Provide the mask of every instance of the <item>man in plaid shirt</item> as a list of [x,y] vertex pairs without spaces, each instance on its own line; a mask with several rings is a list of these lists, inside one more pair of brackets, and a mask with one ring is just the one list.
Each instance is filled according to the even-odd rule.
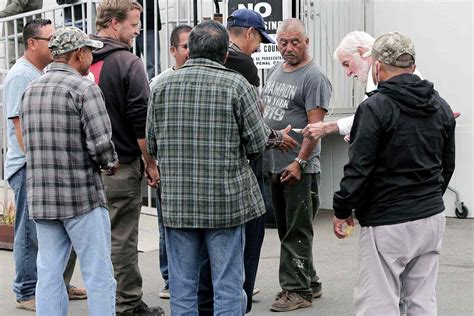
[[190,34],[188,42],[190,58],[182,68],[167,76],[155,85],[150,98],[147,127],[148,151],[157,158],[161,173],[163,222],[165,227],[165,238],[169,261],[169,277],[172,314],[197,314],[197,294],[202,245],[206,246],[210,259],[215,294],[214,309],[215,314],[244,315],[246,307],[246,297],[242,289],[243,271],[244,223],[265,213],[263,201],[256,179],[246,159],[255,158],[263,152],[271,131],[264,125],[257,103],[257,95],[246,79],[239,74],[223,66],[229,43],[228,33],[222,25],[214,21],[207,21],[196,26]]
[[30,214],[36,223],[39,250],[37,260],[38,279],[36,291],[36,307],[38,315],[66,315],[68,302],[67,292],[62,277],[65,265],[73,244],[81,263],[82,273],[88,292],[89,315],[115,315],[115,283],[110,255],[111,250],[110,223],[100,169],[105,169],[107,174],[114,174],[118,165],[118,159],[111,138],[111,126],[101,91],[96,84],[82,77],[87,75],[92,61],[92,49],[103,47],[102,42],[90,40],[86,34],[73,26],[55,32],[49,43],[54,60],[46,74],[28,86],[23,97],[21,118],[27,161],[27,185]]

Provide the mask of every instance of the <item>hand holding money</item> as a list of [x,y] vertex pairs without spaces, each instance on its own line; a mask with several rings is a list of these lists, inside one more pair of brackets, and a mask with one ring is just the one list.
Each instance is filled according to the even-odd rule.
[[352,215],[345,219],[340,219],[335,216],[333,218],[333,230],[336,237],[340,239],[344,239],[351,236],[354,226],[354,222]]

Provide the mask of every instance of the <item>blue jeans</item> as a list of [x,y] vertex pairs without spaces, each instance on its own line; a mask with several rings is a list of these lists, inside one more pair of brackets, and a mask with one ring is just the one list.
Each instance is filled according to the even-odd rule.
[[[255,285],[256,278],[261,249],[263,242],[265,230],[265,215],[262,215],[246,223],[245,224],[245,239],[244,256],[245,280],[243,286],[247,298],[252,298],[253,292]],[[213,292],[210,263],[206,248],[204,248],[202,252],[202,260],[199,281],[198,301],[199,307],[199,316],[213,315]],[[252,299],[247,299],[246,313],[250,312],[252,308]]]
[[[263,242],[265,231],[265,223],[266,215],[263,215],[245,223],[245,240],[244,257],[245,279],[243,286],[247,298],[252,298],[260,256],[261,249]],[[200,282],[198,296],[199,312],[200,316],[213,315],[213,289],[211,279],[211,275],[209,259],[206,249],[203,249],[201,269],[200,272]],[[256,177],[262,196],[264,196],[264,187],[262,165],[263,161],[261,156],[258,158],[249,162],[249,163]],[[246,313],[250,312],[252,308],[252,299],[247,299]]]
[[[155,33],[153,29],[146,29],[146,66],[148,78],[150,80],[161,72],[160,59],[160,47],[159,32],[157,32],[155,38]],[[136,52],[137,56],[141,57],[142,53],[144,56],[144,39],[143,30],[136,38]],[[157,71],[155,74],[155,59],[157,64]],[[157,46],[157,50],[155,53],[155,39]]]
[[39,245],[37,265],[38,271],[38,279],[36,291],[36,311],[38,316],[49,315],[67,315],[68,305],[68,297],[62,274],[67,262],[73,245],[81,264],[81,270],[88,296],[89,315],[98,316],[115,315],[115,297],[116,283],[114,279],[111,257],[111,238],[110,221],[107,209],[99,207],[77,217],[60,220],[36,220],[37,233]]
[[165,228],[163,224],[162,212],[161,205],[161,190],[158,186],[156,193],[157,193],[156,202],[157,213],[159,232],[159,266],[162,277],[165,283],[165,288],[168,289],[169,287],[168,259],[167,255],[165,239]]
[[7,180],[15,195],[16,213],[14,230],[15,234],[13,252],[16,273],[13,284],[13,290],[18,301],[23,301],[28,300],[35,296],[35,291],[37,279],[36,261],[38,248],[38,244],[35,225],[34,221],[29,219],[26,186],[26,164]]
[[198,299],[197,295],[199,280],[199,273],[202,259],[201,252],[203,246],[207,248],[211,266],[212,281],[214,290],[214,315],[245,315],[247,297],[243,290],[244,274],[243,253],[245,241],[245,225],[240,225],[235,227],[218,229],[189,229],[165,228],[165,237],[169,263],[169,279],[171,299],[171,315],[198,315]]

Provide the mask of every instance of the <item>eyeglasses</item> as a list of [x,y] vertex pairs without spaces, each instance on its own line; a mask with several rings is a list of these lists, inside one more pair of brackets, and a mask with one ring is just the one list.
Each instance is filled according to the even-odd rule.
[[188,49],[188,44],[182,44],[178,45],[175,45],[173,46],[178,48],[179,47],[183,47],[183,49]]
[[51,40],[52,36],[48,38],[40,37],[32,37],[33,39],[38,40],[42,40],[50,42],[49,41]]

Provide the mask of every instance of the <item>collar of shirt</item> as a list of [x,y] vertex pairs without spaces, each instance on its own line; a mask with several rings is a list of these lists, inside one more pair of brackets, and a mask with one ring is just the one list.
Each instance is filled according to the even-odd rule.
[[196,66],[201,66],[213,68],[217,68],[227,70],[227,68],[221,64],[219,63],[206,58],[191,58],[179,69]]
[[81,76],[78,71],[69,65],[70,64],[59,62],[54,62],[50,64],[47,70],[47,72],[52,71],[64,71],[73,73]]
[[244,53],[239,46],[234,43],[231,43],[229,46],[229,50],[232,50],[237,52]]

